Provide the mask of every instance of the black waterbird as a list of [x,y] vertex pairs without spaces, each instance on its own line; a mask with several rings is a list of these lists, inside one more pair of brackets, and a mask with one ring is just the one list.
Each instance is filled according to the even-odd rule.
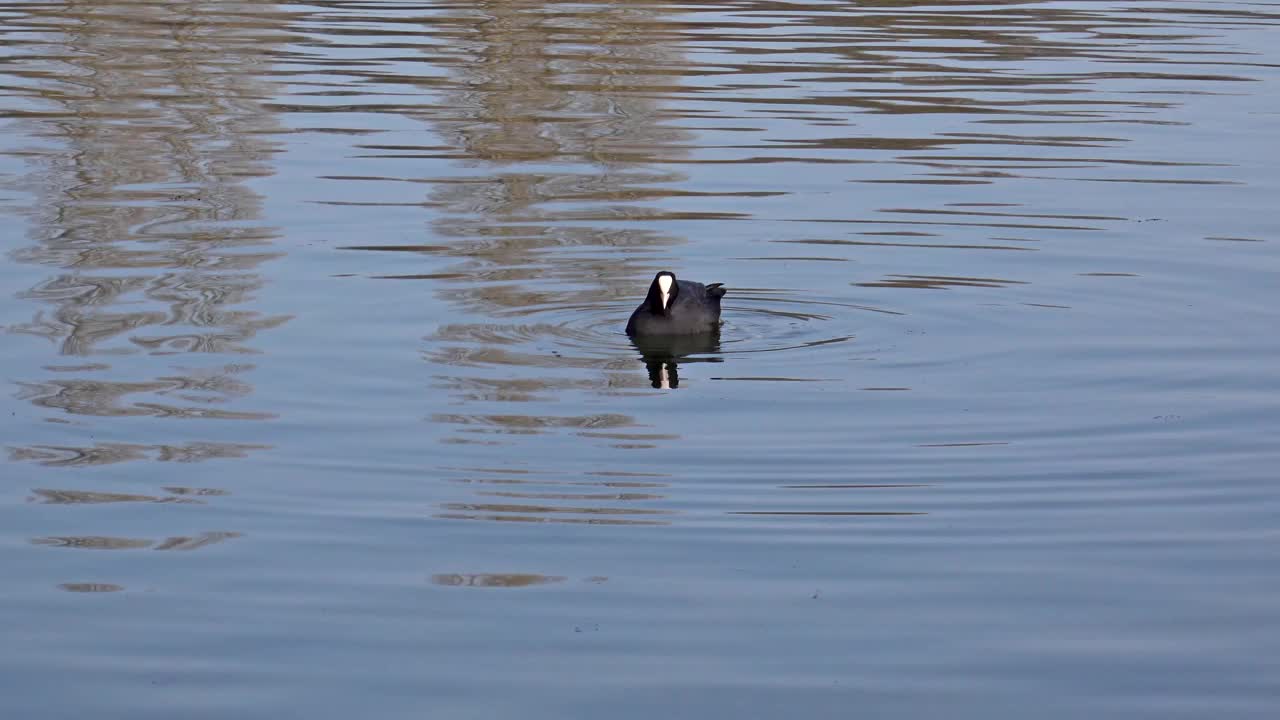
[[721,298],[727,293],[721,283],[704,284],[685,280],[678,280],[671,271],[661,271],[656,274],[645,299],[632,314],[626,326],[626,334],[632,337],[656,337],[700,334],[713,332],[718,329],[721,310]]

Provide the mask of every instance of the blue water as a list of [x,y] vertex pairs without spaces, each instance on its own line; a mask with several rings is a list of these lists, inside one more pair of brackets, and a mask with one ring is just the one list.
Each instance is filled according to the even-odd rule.
[[[8,718],[650,717],[1271,718],[1280,704],[1277,552],[1280,385],[1277,291],[1280,3],[1138,2],[846,3],[186,3],[0,4],[0,435],[0,704]],[[729,287],[720,334],[645,358],[621,330],[658,269]]]

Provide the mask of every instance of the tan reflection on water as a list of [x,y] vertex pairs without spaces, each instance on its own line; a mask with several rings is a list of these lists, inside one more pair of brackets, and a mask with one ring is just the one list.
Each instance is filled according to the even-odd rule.
[[162,551],[188,551],[195,550],[227,540],[242,537],[240,532],[211,531],[192,536],[174,536],[158,540],[138,538],[103,536],[59,536],[39,537],[31,539],[30,544],[63,548],[92,549],[150,549]]
[[[275,92],[263,79],[274,41],[254,14],[263,10],[256,2],[181,2],[177,3],[79,2],[24,6],[24,22],[38,33],[8,35],[19,54],[6,70],[30,86],[24,110],[0,113],[34,143],[20,153],[29,169],[20,186],[34,198],[20,211],[30,243],[12,253],[12,260],[46,269],[48,275],[29,287],[6,290],[35,311],[29,321],[8,326],[8,331],[48,339],[51,359],[38,377],[13,377],[17,396],[67,424],[70,441],[25,444],[6,437],[9,458],[51,468],[81,468],[133,461],[191,462],[244,456],[267,445],[168,437],[158,443],[121,419],[144,417],[171,420],[263,420],[274,414],[242,406],[252,391],[252,365],[228,362],[255,353],[254,337],[289,320],[254,309],[255,296],[265,283],[258,268],[281,253],[270,247],[278,231],[261,223],[262,199],[247,181],[271,175],[277,122],[260,101]],[[128,504],[202,505],[225,491],[175,486],[160,494],[34,487],[28,500],[83,517],[88,507]],[[195,551],[242,535],[222,530],[148,538],[146,530],[131,525],[125,535],[53,535],[29,539],[32,545],[75,549]],[[69,592],[114,592],[123,588],[109,583],[73,582],[58,586]],[[116,438],[112,442],[83,442],[86,429]],[[191,432],[199,423],[172,423],[167,433]]]
[[39,489],[32,489],[33,496],[30,500],[38,503],[66,505],[124,503],[168,503],[201,504],[201,500],[173,496],[165,497],[134,494],[69,490]]
[[[20,383],[19,397],[29,400],[37,406],[64,411],[74,415],[113,417],[128,416],[162,416],[182,418],[243,419],[265,419],[274,416],[268,413],[223,410],[213,405],[248,395],[251,387],[231,376],[236,373],[244,372],[244,368],[230,367],[221,370],[197,371],[191,376],[160,377],[153,381],[128,383],[86,379],[67,379],[57,378],[41,383]],[[173,397],[193,404],[184,405],[151,401],[124,402],[125,396],[143,394],[155,397]]]
[[[667,525],[674,511],[652,506],[666,497],[658,491],[668,487],[668,483],[649,479],[632,479],[628,473],[601,472],[587,473],[587,479],[565,480],[561,474],[545,477],[540,472],[477,468],[463,471],[465,475],[449,478],[450,482],[471,487],[475,497],[471,501],[441,503],[441,511],[434,516],[441,519],[573,524],[618,525]],[[638,473],[635,477],[658,477]]]
[[[437,414],[432,421],[459,424],[465,436],[492,435],[497,403],[527,405],[525,422],[504,422],[506,435],[564,427],[572,418],[543,410],[544,404],[592,395],[639,392],[655,383],[601,348],[612,340],[608,318],[625,317],[635,279],[651,271],[663,246],[683,241],[654,231],[654,221],[747,219],[750,211],[703,210],[661,201],[702,197],[774,198],[794,192],[784,179],[775,189],[720,192],[686,188],[680,166],[697,163],[845,163],[853,181],[984,185],[1014,178],[1163,182],[1175,179],[1147,175],[1213,165],[1119,155],[1125,125],[1158,124],[1181,92],[1095,91],[1093,85],[1151,76],[1145,66],[1163,63],[1162,79],[1238,81],[1227,61],[1213,77],[1183,69],[1167,46],[1202,40],[1206,51],[1221,52],[1207,26],[1144,28],[1145,45],[1098,29],[1099,23],[1144,24],[1141,15],[1121,8],[1113,19],[1088,10],[1003,1],[995,22],[989,9],[908,2],[866,4],[834,11],[827,5],[745,2],[690,15],[673,8],[604,2],[582,4],[490,2],[442,17],[431,32],[450,41],[451,54],[433,59],[447,74],[422,81],[440,93],[431,102],[398,110],[429,123],[438,137],[419,145],[365,143],[366,156],[387,162],[428,158],[455,160],[456,174],[429,178],[387,172],[342,180],[426,184],[436,237],[431,243],[351,247],[431,257],[431,271],[380,276],[426,283],[453,306],[494,320],[447,325],[428,338],[427,361],[447,371],[436,383],[460,403],[488,405],[481,412]],[[802,225],[772,242],[823,246],[822,252],[755,258],[762,261],[848,262],[859,247],[1034,252],[1042,232],[1093,233],[1129,217],[1041,212],[1001,203],[954,203],[939,207],[887,207],[860,217],[770,217]],[[987,276],[959,277],[902,273],[861,287],[934,288],[1017,284]],[[724,145],[703,148],[685,126],[715,119]],[[1081,74],[1063,75],[1040,61],[1089,60]],[[927,130],[912,116],[951,115],[946,133]],[[640,437],[628,447],[659,446],[672,438]],[[777,18],[766,39],[761,33],[756,17]],[[806,125],[799,138],[775,121]],[[450,443],[500,442],[458,435]],[[904,116],[901,129],[874,116]],[[1209,176],[1176,182],[1219,183]],[[659,376],[656,388],[676,387]]]
[[989,278],[941,276],[907,275],[892,274],[883,280],[874,282],[861,282],[853,284],[863,287],[887,287],[925,289],[944,289],[960,287],[974,287],[997,288],[1026,284],[1021,281]]
[[[18,261],[49,267],[52,274],[16,296],[39,307],[29,322],[12,325],[9,331],[47,337],[57,355],[101,358],[96,362],[48,367],[60,376],[19,381],[20,396],[43,408],[80,416],[141,416],[253,420],[271,417],[270,413],[216,407],[251,393],[244,366],[208,365],[203,356],[253,353],[253,336],[289,319],[256,311],[250,305],[263,283],[257,267],[281,254],[269,248],[278,231],[260,223],[262,199],[245,181],[270,175],[277,121],[260,103],[273,92],[262,78],[272,49],[271,35],[254,15],[262,6],[245,2],[105,3],[28,6],[25,21],[43,32],[44,62],[12,63],[11,72],[34,82],[31,105],[39,110],[10,115],[41,144],[24,154],[31,170],[22,183],[36,196],[24,214],[32,243],[13,254]],[[80,463],[91,456],[108,462],[170,454],[233,457],[257,446],[193,443],[184,450],[138,444],[121,444],[76,450]],[[142,355],[157,359],[113,364],[112,357]],[[162,359],[179,355],[185,358],[180,368]]]
[[124,590],[124,586],[109,583],[76,582],[78,583],[64,583],[57,586],[66,592],[81,593],[105,593],[118,592]]
[[[269,448],[265,445],[198,442],[182,445],[145,445],[121,443],[99,443],[89,447],[37,445],[9,448],[9,459],[15,461],[27,461],[54,467],[106,465],[122,462],[149,459],[158,461],[187,463],[215,459],[243,458],[251,451]],[[221,491],[200,491],[195,494]],[[168,491],[177,493],[176,489],[168,488]]]
[[728,511],[728,515],[759,516],[799,516],[822,517],[851,517],[906,516],[926,515],[926,512],[902,511],[831,511],[804,510],[800,511]]
[[431,575],[432,584],[453,587],[512,588],[525,587],[563,582],[567,579],[563,576],[546,575],[531,573],[478,573],[470,574],[449,573]]
[[[625,226],[633,220],[692,218],[696,215],[655,209],[652,200],[699,194],[677,187],[684,175],[652,165],[657,158],[681,157],[691,135],[668,121],[658,97],[676,91],[683,61],[674,47],[665,8],[614,2],[580,4],[490,2],[452,13],[435,32],[448,37],[467,62],[451,64],[435,110],[421,115],[455,152],[457,174],[429,179],[434,232],[448,243],[359,249],[431,254],[457,260],[440,272],[394,275],[426,282],[450,305],[495,319],[440,327],[428,340],[427,360],[448,372],[436,380],[467,411],[435,414],[432,422],[455,424],[461,433],[449,442],[491,444],[500,436],[635,426],[632,417],[547,412],[544,404],[602,392],[634,391],[647,386],[642,364],[599,349],[621,328],[604,327],[634,291],[635,278],[651,273],[652,252],[681,241],[649,228]],[[368,146],[380,158],[436,153],[440,148]],[[668,438],[637,429],[645,442]],[[615,440],[619,437],[583,434],[588,439]],[[569,378],[561,370],[587,370]],[[529,406],[512,413],[512,404]]]

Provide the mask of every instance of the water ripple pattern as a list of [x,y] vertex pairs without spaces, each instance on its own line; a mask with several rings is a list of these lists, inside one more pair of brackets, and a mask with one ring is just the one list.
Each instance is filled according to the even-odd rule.
[[[0,569],[6,578],[0,648],[0,702],[6,718],[119,717],[804,717],[965,718],[1268,718],[1276,715],[1280,617],[1276,609],[1280,375],[1277,305],[1280,4],[1270,0],[891,2],[404,0],[0,2]],[[717,333],[634,342],[622,329],[658,270],[728,288]]]

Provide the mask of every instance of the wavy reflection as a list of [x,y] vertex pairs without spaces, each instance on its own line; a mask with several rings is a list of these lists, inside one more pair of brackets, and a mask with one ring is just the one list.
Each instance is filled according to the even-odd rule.
[[[11,297],[32,310],[29,319],[7,325],[8,334],[46,339],[50,358],[36,376],[11,376],[18,397],[62,425],[40,425],[41,442],[6,437],[9,459],[52,469],[93,468],[125,462],[195,462],[240,458],[267,445],[228,440],[224,430],[217,440],[198,437],[155,437],[157,422],[165,434],[205,433],[203,421],[261,421],[275,414],[248,405],[253,367],[237,359],[260,352],[256,338],[290,319],[255,307],[265,283],[260,268],[283,253],[271,248],[279,232],[262,222],[263,200],[251,182],[272,175],[280,124],[262,102],[276,91],[264,78],[279,33],[262,16],[276,11],[257,3],[197,1],[180,3],[84,2],[24,5],[20,22],[38,33],[4,33],[8,74],[23,97],[16,111],[0,111],[31,142],[10,155],[26,164],[18,189],[31,197],[25,208],[12,210],[25,224],[27,244],[10,252],[10,259],[48,274],[24,288],[10,287]],[[32,504],[67,508],[68,518],[90,518],[84,513],[116,513],[134,504],[190,508],[226,491],[176,485],[158,493],[35,487],[27,498]],[[127,535],[61,534],[30,538],[31,545],[53,548],[192,552],[242,536],[239,532],[220,530],[153,537],[136,522],[147,516],[134,511]],[[123,588],[110,583],[72,582],[58,586],[69,593],[116,592]],[[96,433],[116,441],[84,441]]]
[[[674,15],[662,7],[603,2],[581,4],[489,2],[442,17],[432,33],[450,41],[451,54],[388,26],[386,42],[408,42],[427,62],[444,70],[428,80],[435,94],[427,102],[392,101],[391,110],[429,123],[435,135],[421,143],[361,141],[359,157],[379,160],[379,171],[330,176],[345,183],[415,183],[429,188],[419,204],[433,208],[430,242],[352,246],[353,250],[403,253],[410,268],[378,277],[427,282],[453,309],[481,317],[428,336],[427,361],[446,370],[438,385],[459,402],[488,404],[481,414],[505,414],[495,404],[513,402],[548,426],[560,415],[542,404],[680,385],[680,365],[657,360],[639,377],[613,362],[624,343],[604,318],[621,314],[664,247],[681,241],[662,224],[756,218],[801,225],[763,241],[821,246],[822,251],[754,260],[848,262],[866,248],[896,250],[915,258],[921,249],[1036,252],[1044,234],[1107,232],[1132,218],[990,203],[945,202],[955,196],[927,193],[921,207],[850,208],[827,202],[808,215],[791,216],[767,201],[796,193],[797,170],[760,174],[745,188],[723,177],[691,184],[680,169],[703,164],[841,166],[839,182],[985,185],[1014,179],[1219,183],[1220,164],[1128,153],[1131,126],[1160,124],[1186,93],[1214,92],[1244,78],[1248,63],[1221,42],[1217,24],[1239,22],[1226,8],[1154,18],[1129,8],[1085,9],[1016,2],[1000,3],[998,23],[987,8],[915,2],[865,4],[834,14],[824,5],[750,2]],[[865,288],[958,288],[967,282],[1005,284],[998,271],[949,272],[906,267]],[[1190,42],[1213,59],[1214,74],[1188,65],[1180,48]],[[454,174],[422,178],[412,171],[425,159],[453,162]],[[392,67],[369,74],[389,86],[406,84]],[[1143,44],[1106,28],[1142,24]],[[1161,90],[1133,89],[1138,78],[1161,77]],[[690,62],[687,52],[708,53],[713,45],[715,62]],[[762,42],[760,17],[771,18],[768,42]],[[1078,72],[1060,73],[1062,62],[1079,62]],[[469,415],[443,414],[433,420],[446,423]]]
[[[436,383],[469,408],[467,413],[435,413],[431,421],[456,425],[460,433],[449,442],[489,444],[522,435],[571,432],[588,439],[647,445],[668,438],[642,430],[618,432],[637,425],[632,417],[564,414],[554,404],[593,394],[636,391],[648,384],[625,357],[625,340],[612,325],[634,293],[635,278],[650,275],[657,253],[681,240],[633,221],[689,220],[725,214],[656,207],[658,200],[725,195],[676,187],[685,177],[654,162],[683,155],[691,133],[671,123],[659,98],[679,90],[681,60],[662,7],[609,2],[540,5],[490,1],[449,15],[442,33],[451,36],[466,63],[451,63],[435,111],[419,113],[454,152],[456,175],[429,178],[434,235],[447,241],[418,246],[360,246],[361,250],[394,251],[431,259],[431,268],[387,277],[424,280],[456,311],[480,316],[479,320],[442,326],[428,340],[427,360],[444,371]],[[361,146],[379,159],[440,156],[440,146]],[[524,514],[542,516],[545,508],[535,507]]]
[[53,536],[32,538],[29,543],[36,545],[64,548],[108,550],[150,549],[160,551],[190,551],[199,549],[228,540],[241,537],[243,533],[220,531],[213,531],[190,536],[173,536],[158,540],[139,538],[104,536]]
[[921,289],[946,289],[967,287],[1002,288],[1017,285],[1025,285],[1027,282],[994,278],[971,277],[892,274],[879,281],[853,283],[858,287],[869,287]]
[[[54,273],[16,296],[38,307],[28,322],[9,325],[8,331],[48,338],[58,355],[103,358],[100,362],[49,367],[63,376],[19,381],[19,395],[39,407],[81,416],[259,420],[273,414],[215,405],[235,405],[253,390],[244,378],[250,366],[200,366],[202,356],[255,353],[255,336],[289,319],[251,308],[263,281],[258,267],[281,254],[269,248],[278,231],[261,223],[262,199],[248,182],[271,174],[279,124],[260,101],[274,92],[263,76],[272,48],[259,5],[244,2],[104,3],[27,7],[25,21],[47,28],[43,48],[54,47],[59,68],[55,77],[44,71],[43,54],[20,54],[10,68],[17,78],[39,79],[27,97],[42,111],[17,115],[29,136],[41,138],[41,145],[21,153],[30,170],[25,185],[36,198],[23,213],[32,243],[12,253],[16,260],[52,268]],[[155,451],[117,444],[115,459],[154,457]],[[191,367],[174,368],[159,358],[180,354]],[[115,371],[111,380],[66,374]],[[85,452],[106,460],[111,454],[101,447]],[[111,358],[142,355],[125,363]]]
[[166,503],[203,504],[199,499],[172,496],[163,497],[135,494],[85,491],[75,490],[33,489],[31,501],[43,504],[72,505],[128,503]]
[[655,505],[665,498],[663,491],[669,484],[656,475],[607,472],[586,473],[579,479],[565,479],[564,475],[523,470],[487,469],[476,468],[467,470],[454,470],[450,482],[469,489],[473,497],[442,503],[434,516],[439,519],[569,524],[616,525],[668,525],[673,511]]
[[699,362],[719,363],[724,360],[714,354],[720,352],[720,331],[718,327],[714,332],[687,336],[648,338],[632,338],[632,343],[639,352],[647,370],[650,384],[654,389],[675,389],[679,387],[679,367],[682,363]]
[[116,584],[108,583],[77,582],[75,583],[63,583],[58,585],[59,589],[69,592],[78,593],[103,593],[118,592],[124,590],[124,587]]
[[891,516],[909,516],[926,515],[926,512],[906,511],[838,511],[816,510],[799,510],[797,511],[728,511],[728,515],[763,516],[831,517],[868,517]]
[[[68,446],[34,445],[8,448],[9,459],[13,461],[24,461],[52,467],[66,467],[108,465],[123,462],[148,459],[163,462],[192,463],[215,459],[245,458],[251,451],[266,449],[271,446],[247,444],[196,442],[182,445],[147,445],[123,443],[98,443],[92,446]],[[206,493],[215,491],[201,490]]]
[[563,576],[545,575],[533,573],[447,573],[431,575],[432,584],[451,587],[514,588],[559,583],[567,579]]
[[145,549],[153,545],[155,541],[145,539],[103,536],[49,536],[30,539],[31,544],[36,545],[64,548],[107,550]]
[[[212,419],[266,419],[275,416],[270,413],[228,410],[217,406],[249,394],[249,386],[234,376],[247,369],[231,366],[226,368],[197,371],[191,375],[160,377],[148,382],[116,382],[93,379],[70,379],[56,378],[42,383],[18,383],[20,389],[17,396],[39,407],[57,410],[73,415],[111,417],[141,416]],[[129,396],[142,395],[144,399],[126,400]],[[174,403],[174,399],[185,402]]]
[[[1189,95],[1235,92],[1231,85],[1248,80],[1255,60],[1223,41],[1225,27],[1274,21],[1273,13],[1253,12],[1221,3],[1156,15],[1139,6],[1077,7],[1018,1],[979,5],[914,1],[862,4],[838,13],[821,4],[756,1],[736,3],[707,32],[724,51],[715,68],[733,81],[720,84],[708,117],[747,126],[738,133],[738,158],[697,158],[703,162],[777,163],[861,163],[854,182],[936,185],[981,185],[1014,178],[1056,179],[1078,181],[1219,183],[1208,163],[1107,153],[1129,141],[1131,127],[1177,125],[1170,113]],[[774,20],[767,45],[761,46],[759,25],[744,21],[763,13]],[[959,122],[952,125],[916,122],[927,115]],[[918,127],[946,130],[912,135]]]

